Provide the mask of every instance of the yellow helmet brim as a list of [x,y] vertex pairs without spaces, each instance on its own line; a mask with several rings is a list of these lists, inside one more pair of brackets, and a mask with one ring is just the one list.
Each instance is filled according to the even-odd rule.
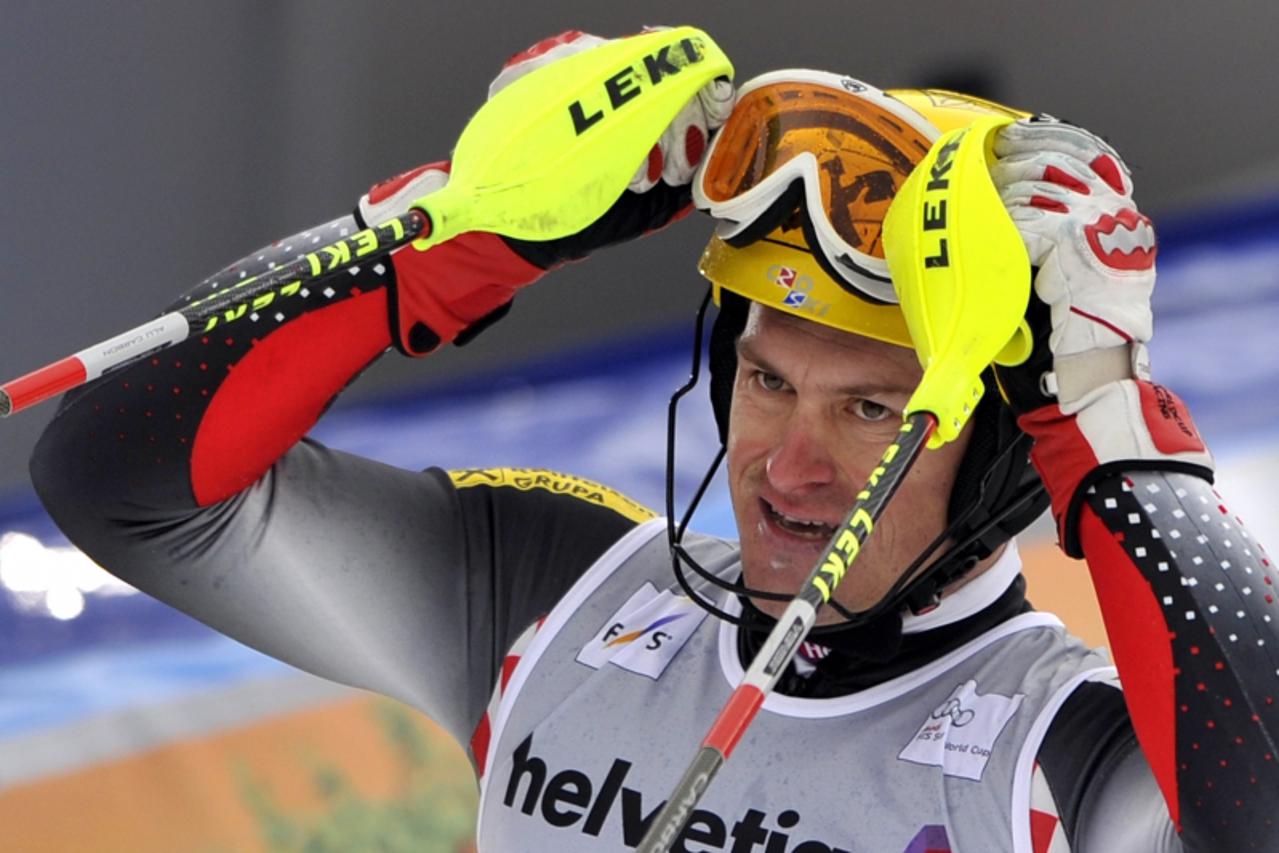
[[874,304],[851,294],[837,284],[818,263],[804,242],[800,229],[778,228],[766,237],[742,248],[731,247],[718,237],[712,237],[699,262],[699,272],[711,282],[716,305],[721,304],[721,290],[726,290],[775,309],[841,330],[908,348],[913,346],[901,308],[896,305]]

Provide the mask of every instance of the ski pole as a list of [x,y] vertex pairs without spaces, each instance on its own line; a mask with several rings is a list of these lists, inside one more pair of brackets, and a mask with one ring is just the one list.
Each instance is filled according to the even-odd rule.
[[[551,240],[577,233],[602,216],[623,193],[636,169],[683,106],[716,77],[731,77],[733,69],[726,55],[704,32],[692,27],[678,27],[615,40],[544,66],[511,83],[484,104],[466,124],[454,149],[450,179],[442,189],[414,202],[409,213],[335,243],[271,273],[246,281],[0,386],[0,418],[19,411],[156,350],[180,342],[213,322],[232,322],[261,301],[288,297],[316,278],[331,275],[411,242],[420,251],[467,231],[486,231],[524,240]],[[611,90],[623,76],[629,81],[624,99]]]
[[695,757],[640,843],[640,853],[665,853],[677,839],[695,805],[741,738],[865,544],[880,516],[925,446],[937,447],[958,437],[985,390],[980,374],[990,363],[1017,364],[1030,354],[1031,334],[1023,319],[1030,293],[1029,262],[1025,247],[991,181],[988,166],[991,136],[1009,119],[982,119],[942,135],[900,189],[885,220],[885,252],[914,347],[925,372],[907,405],[903,426],[793,600],[788,605],[702,741]]
[[415,210],[320,248],[267,273],[245,279],[205,297],[0,386],[0,418],[8,416],[85,383],[161,349],[231,323],[246,315],[303,293],[311,285],[401,247],[423,235],[430,225],[424,212]]

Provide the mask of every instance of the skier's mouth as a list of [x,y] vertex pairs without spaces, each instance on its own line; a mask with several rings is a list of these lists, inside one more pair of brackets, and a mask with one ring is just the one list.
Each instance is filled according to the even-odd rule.
[[773,526],[790,535],[804,540],[825,543],[835,534],[836,526],[819,521],[792,516],[781,512],[771,505],[768,501],[761,498],[760,502],[764,516]]

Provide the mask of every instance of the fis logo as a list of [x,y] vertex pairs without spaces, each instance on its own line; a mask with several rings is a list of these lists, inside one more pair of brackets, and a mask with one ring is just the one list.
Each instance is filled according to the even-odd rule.
[[610,663],[632,672],[657,680],[696,630],[707,613],[688,598],[676,595],[667,590],[659,591],[650,583],[644,583],[600,629],[588,644],[582,648],[575,660],[596,670]]
[[605,633],[606,648],[627,644],[646,636],[650,639],[645,645],[646,649],[654,651],[660,649],[663,642],[670,639],[672,635],[659,630],[662,626],[679,619],[685,614],[673,614],[658,619],[651,623],[643,629],[621,634],[622,623],[613,623]]

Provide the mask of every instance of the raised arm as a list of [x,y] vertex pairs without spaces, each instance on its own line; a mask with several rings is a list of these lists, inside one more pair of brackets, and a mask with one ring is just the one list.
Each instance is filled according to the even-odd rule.
[[[1279,819],[1272,813],[1279,794],[1279,642],[1274,591],[1275,573],[1264,552],[1211,486],[1212,461],[1184,405],[1172,391],[1151,381],[1145,346],[1153,330],[1149,298],[1156,277],[1153,227],[1132,203],[1130,173],[1109,145],[1080,129],[1052,121],[1020,122],[1002,135],[992,173],[1038,267],[1031,316],[1041,335],[1029,364],[1000,372],[1001,384],[1035,442],[1032,457],[1051,495],[1061,545],[1069,555],[1086,558],[1099,599],[1140,752],[1128,753],[1122,731],[1108,738],[1114,747],[1084,768],[1070,807],[1084,849],[1138,849],[1114,843],[1142,834],[1140,850],[1267,850],[1279,848]],[[1160,810],[1149,802],[1157,786],[1165,802]],[[1166,829],[1169,820],[1181,846]]]
[[[507,643],[546,608],[605,547],[644,514],[642,508],[593,507],[544,489],[458,488],[445,472],[410,473],[325,448],[302,438],[340,391],[389,347],[417,357],[473,335],[506,310],[514,293],[560,263],[662,226],[687,209],[694,137],[714,127],[731,104],[731,86],[723,82],[691,101],[627,190],[603,217],[578,235],[544,243],[521,242],[472,231],[423,252],[411,247],[237,318],[69,395],[38,445],[30,468],[39,496],[68,537],[104,567],[136,586],[251,646],[323,676],[395,696],[424,709],[464,741],[483,708]],[[234,264],[182,298],[199,298],[396,212],[448,182],[448,164],[423,166],[373,188],[355,214],[287,238]],[[599,41],[568,33],[512,59],[499,82]]]

